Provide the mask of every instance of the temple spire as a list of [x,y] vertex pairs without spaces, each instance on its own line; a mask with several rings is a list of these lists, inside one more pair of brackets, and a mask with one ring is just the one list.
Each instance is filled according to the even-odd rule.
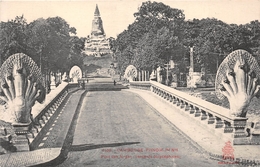
[[94,14],[94,18],[92,22],[92,27],[91,36],[97,38],[102,37],[100,36],[105,37],[105,33],[104,32],[102,20],[100,16],[100,12],[99,11],[97,3],[96,6]]
[[94,14],[94,16],[100,16],[100,11],[99,13],[98,5],[96,3],[96,8]]
[[96,57],[100,57],[101,55],[106,54],[111,52],[110,49],[109,40],[106,39],[106,35],[104,31],[102,19],[101,18],[99,9],[97,3],[96,6],[94,14],[94,18],[92,21],[92,23],[91,36],[87,38],[86,42],[85,43],[85,51],[86,55],[95,55]]

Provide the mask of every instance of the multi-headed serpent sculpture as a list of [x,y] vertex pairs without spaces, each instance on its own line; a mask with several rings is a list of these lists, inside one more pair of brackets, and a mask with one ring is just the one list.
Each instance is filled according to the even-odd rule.
[[134,81],[132,80],[137,77],[137,70],[133,65],[129,65],[126,69],[125,72],[124,77],[130,81]]
[[227,56],[224,60],[219,67],[216,78],[216,82],[215,86],[216,90],[216,94],[219,99],[223,99],[225,95],[228,99],[230,106],[230,115],[237,117],[246,117],[247,112],[247,108],[250,103],[252,98],[258,93],[259,87],[258,83],[260,80],[260,69],[258,64],[255,58],[246,51],[244,50],[236,50]]
[[17,123],[31,123],[31,110],[36,100],[41,103],[42,103],[45,98],[45,92],[44,88],[42,84],[42,79],[41,72],[37,65],[31,58],[24,54],[19,53],[11,56],[4,62],[0,69],[0,99],[6,103],[8,108],[6,114],[10,115],[9,116],[9,120],[5,120],[6,122]]

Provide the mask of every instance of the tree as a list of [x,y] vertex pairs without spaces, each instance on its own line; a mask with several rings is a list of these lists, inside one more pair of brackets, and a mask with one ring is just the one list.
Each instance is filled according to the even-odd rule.
[[39,66],[42,71],[44,68],[48,68],[48,64],[50,64],[47,62],[49,57],[47,51],[46,51],[50,46],[50,42],[55,34],[52,31],[52,29],[47,20],[43,19],[44,18],[40,18],[30,23],[28,26],[27,34],[29,37],[27,41],[29,49],[29,54]]
[[0,53],[1,57],[0,60],[0,64],[10,56],[13,54],[21,52],[26,53],[27,47],[26,43],[27,37],[25,32],[26,30],[27,24],[26,19],[22,16],[18,16],[13,20],[9,21],[0,23]]
[[83,67],[83,57],[82,52],[84,48],[84,44],[85,40],[84,38],[80,38],[76,36],[71,36],[69,40],[70,46],[70,52],[69,56],[66,61],[66,66],[63,66],[63,71],[68,71],[68,67],[72,67],[72,66],[76,65],[80,67]]
[[115,44],[116,55],[119,61],[118,65],[123,68],[131,63],[132,63],[139,68],[150,70],[158,65],[165,63],[166,59],[172,56],[177,58],[180,50],[179,47],[182,45],[179,45],[182,38],[182,34],[181,29],[185,16],[181,10],[172,8],[162,3],[152,2],[143,2],[138,12],[133,15],[136,17],[135,22],[128,26],[127,30],[118,35]]
[[195,70],[201,71],[201,66],[212,72],[216,72],[219,64],[224,59],[227,54],[231,52],[233,47],[231,45],[232,37],[231,26],[219,20],[215,19],[211,19],[207,18],[208,19],[200,19],[202,20],[194,19],[191,21],[187,21],[184,27],[184,38],[183,43],[186,49],[187,54],[189,51],[189,47],[193,46],[194,48],[195,66]]
[[28,24],[23,16],[17,16],[15,19],[7,22],[0,22],[0,52],[1,56],[0,63],[13,54],[18,53],[23,53],[31,57],[35,61],[42,71],[42,72],[47,74],[51,71],[55,72],[59,71],[62,72],[67,71],[74,65],[82,66],[83,62],[83,58],[81,54],[82,50],[84,47],[84,38],[79,38],[76,36],[76,28],[70,27],[68,23],[63,19],[59,17],[53,17],[46,19],[40,18]]

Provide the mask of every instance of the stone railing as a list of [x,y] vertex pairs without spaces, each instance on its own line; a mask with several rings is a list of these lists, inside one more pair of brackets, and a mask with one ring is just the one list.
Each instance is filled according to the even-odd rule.
[[251,140],[252,136],[248,135],[246,132],[247,118],[233,117],[229,115],[229,109],[222,107],[206,101],[199,98],[194,97],[188,94],[166,86],[154,81],[150,81],[150,88],[148,82],[131,82],[129,87],[145,89],[147,90],[149,87],[151,91],[166,101],[173,104],[181,111],[188,113],[189,116],[194,118],[194,120],[199,122],[201,125],[207,127],[208,131],[213,133],[217,135],[221,135],[223,139],[231,141],[234,145],[247,144],[258,144],[256,143],[252,143]]
[[[31,114],[32,122],[28,125],[24,126],[23,124],[16,124],[17,128],[16,127],[15,132],[11,132],[10,129],[2,128],[0,130],[0,143],[5,141],[4,145],[8,145],[8,146],[7,150],[1,149],[1,144],[0,147],[0,153],[4,153],[18,151],[27,151],[34,150],[42,140],[43,137],[50,127],[50,126],[58,114],[56,111],[66,97],[68,93],[68,84],[66,83],[62,83],[54,90],[53,90],[47,95],[45,100],[43,104],[37,103],[33,106],[32,111],[32,116]],[[25,138],[14,138],[14,142],[11,142],[13,133],[19,134],[19,132],[24,130],[25,129],[29,129],[28,134],[27,132]]]
[[58,113],[56,111],[62,103],[63,101],[66,97],[68,93],[68,83],[63,82],[63,83],[59,85],[56,89],[51,91],[46,97],[45,102],[42,104],[38,103],[34,105],[32,109],[32,113],[33,121],[30,126],[31,128],[30,133],[27,134],[27,135],[29,142],[30,150],[34,150],[42,140],[43,136],[48,130],[50,126],[50,125],[53,121]]
[[136,88],[146,90],[150,90],[151,84],[149,81],[136,81],[134,82],[130,82],[130,87],[132,88]]

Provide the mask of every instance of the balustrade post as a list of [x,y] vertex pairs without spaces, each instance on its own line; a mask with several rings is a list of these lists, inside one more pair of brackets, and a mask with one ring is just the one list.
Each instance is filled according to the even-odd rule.
[[231,123],[225,120],[224,121],[224,133],[232,133],[233,131],[233,126],[232,128]]
[[51,115],[50,117],[50,114],[46,111],[44,115],[48,118],[46,119],[50,119]]
[[208,124],[214,124],[215,122],[215,118],[212,114],[208,113],[209,119],[208,120]]
[[202,110],[201,111],[201,120],[207,120],[208,117],[206,111]]
[[170,95],[169,100],[172,104],[173,98],[173,96],[171,95]]
[[192,114],[195,112],[195,109],[193,105],[190,105],[190,108],[189,113]]
[[171,103],[176,104],[177,102],[177,101],[176,97],[173,96],[173,102]]
[[42,119],[44,122],[45,125],[48,121],[47,117],[44,115],[43,114]]
[[179,106],[181,109],[185,107],[185,102],[182,100],[180,100],[180,106]]
[[167,99],[165,100],[169,101],[170,100],[170,96],[167,92]]
[[162,96],[160,97],[164,98],[165,94],[165,93],[162,89]]
[[190,110],[190,106],[186,101],[185,103],[185,109],[183,110],[188,111]]
[[168,93],[164,92],[164,97],[162,98],[167,99],[167,94]]
[[180,106],[180,99],[178,97],[177,100],[176,105],[179,106]]
[[224,124],[223,120],[221,118],[217,117],[215,117],[215,121],[216,119],[215,124],[215,128],[222,128]]
[[197,107],[195,107],[195,117],[200,117],[201,115],[201,110]]
[[165,98],[168,102],[168,95],[170,94],[166,93],[165,94],[164,100]]
[[32,138],[35,138],[39,131],[38,130],[36,127],[33,127],[30,132],[32,134]]

